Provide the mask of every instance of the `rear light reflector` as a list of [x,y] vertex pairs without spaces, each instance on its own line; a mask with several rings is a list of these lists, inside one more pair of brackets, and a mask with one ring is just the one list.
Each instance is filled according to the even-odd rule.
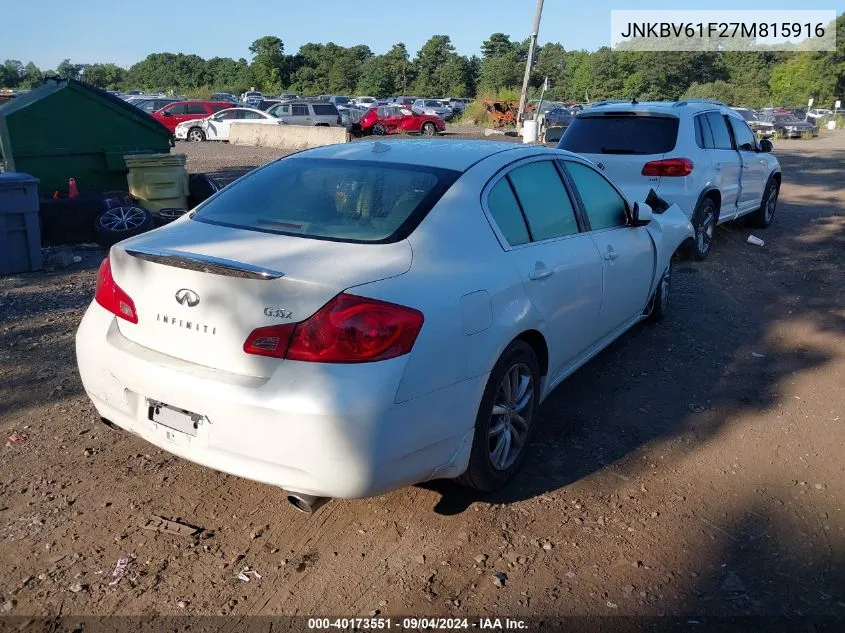
[[334,298],[308,319],[299,323],[259,328],[251,333],[244,345],[245,353],[302,361],[330,363],[358,363],[385,360],[410,353],[424,321],[422,313],[414,309],[373,299],[343,293]]
[[691,174],[693,170],[693,165],[692,161],[686,158],[671,158],[648,162],[642,167],[642,175],[647,176],[655,176],[682,177]]
[[292,335],[297,324],[285,324],[281,325],[258,328],[251,333],[244,344],[243,350],[249,354],[280,358],[284,358]]
[[134,303],[127,293],[117,285],[113,278],[110,263],[110,259],[107,255],[99,269],[96,284],[95,299],[98,304],[116,316],[135,324],[139,323]]

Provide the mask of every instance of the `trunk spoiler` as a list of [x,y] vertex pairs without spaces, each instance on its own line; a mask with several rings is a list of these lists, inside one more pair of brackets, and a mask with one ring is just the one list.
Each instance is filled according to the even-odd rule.
[[189,253],[175,250],[152,248],[134,248],[124,250],[129,255],[147,261],[184,270],[189,270],[224,276],[249,279],[270,280],[283,277],[285,273],[241,262],[194,253]]

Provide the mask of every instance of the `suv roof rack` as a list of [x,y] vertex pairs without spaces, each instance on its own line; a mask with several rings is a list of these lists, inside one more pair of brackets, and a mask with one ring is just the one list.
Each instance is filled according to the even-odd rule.
[[705,104],[719,105],[727,107],[723,102],[717,99],[707,98],[691,98],[675,102],[672,107],[678,107],[690,104],[700,103]]

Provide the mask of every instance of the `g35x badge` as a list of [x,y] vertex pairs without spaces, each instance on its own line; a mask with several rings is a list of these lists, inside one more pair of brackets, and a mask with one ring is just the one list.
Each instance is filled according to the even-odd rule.
[[292,319],[292,312],[288,310],[283,308],[273,307],[266,307],[264,310],[264,314],[269,317],[272,317],[284,319]]

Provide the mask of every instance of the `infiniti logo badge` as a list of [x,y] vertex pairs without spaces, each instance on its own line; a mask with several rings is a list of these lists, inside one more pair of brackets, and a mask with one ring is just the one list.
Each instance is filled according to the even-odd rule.
[[183,306],[194,307],[199,304],[200,298],[197,293],[189,289],[184,288],[177,291],[175,296],[176,301]]

